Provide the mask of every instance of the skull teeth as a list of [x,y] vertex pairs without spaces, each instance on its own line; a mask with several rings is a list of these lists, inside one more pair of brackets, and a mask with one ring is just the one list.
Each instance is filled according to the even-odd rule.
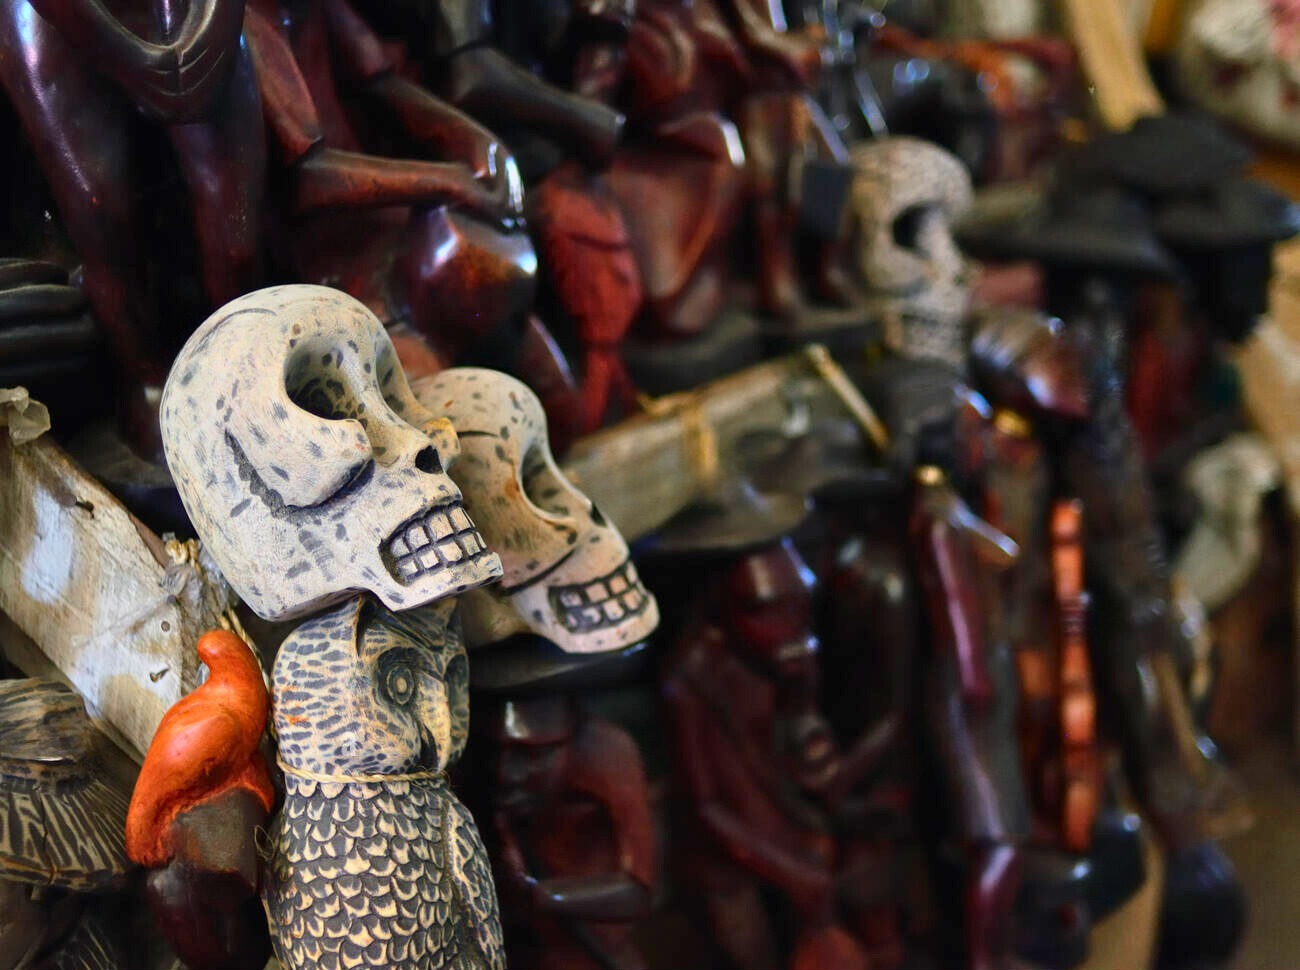
[[408,585],[416,580],[449,567],[459,567],[490,554],[486,544],[461,505],[456,503],[435,508],[404,524],[388,542],[385,551],[390,571],[400,582]]
[[630,560],[627,560],[614,571],[593,581],[553,588],[548,592],[552,607],[558,615],[563,626],[571,632],[590,632],[622,623],[643,611],[649,603],[649,599]]

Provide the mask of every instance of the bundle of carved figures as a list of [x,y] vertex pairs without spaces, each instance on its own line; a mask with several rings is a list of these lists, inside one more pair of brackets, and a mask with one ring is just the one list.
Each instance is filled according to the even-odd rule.
[[[1284,244],[1300,230],[1297,139],[1294,13],[1258,0],[1156,1],[820,0],[3,0],[0,4],[0,885],[0,970],[863,970],[1258,966],[1248,915],[1260,893],[1290,898],[1286,852],[1252,843],[1251,770],[1292,806],[1300,530],[1300,262]],[[1282,860],[1237,872],[1236,844]],[[1300,937],[1271,946],[1300,965]]]

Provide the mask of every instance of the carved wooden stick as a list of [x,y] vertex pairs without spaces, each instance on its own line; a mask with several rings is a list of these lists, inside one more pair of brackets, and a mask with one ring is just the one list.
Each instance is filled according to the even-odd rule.
[[576,442],[562,468],[630,541],[648,534],[686,506],[704,490],[707,464],[729,453],[739,439],[753,430],[779,427],[802,414],[843,416],[847,412],[857,421],[864,420],[858,409],[847,406],[838,390],[822,377],[813,355],[800,354],[761,364],[707,385],[691,393],[657,400],[648,411]]

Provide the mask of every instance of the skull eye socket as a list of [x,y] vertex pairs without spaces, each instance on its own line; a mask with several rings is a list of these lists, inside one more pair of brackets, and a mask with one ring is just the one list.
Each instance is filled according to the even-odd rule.
[[891,229],[894,242],[901,248],[918,252],[921,248],[921,238],[929,208],[920,205],[916,205],[908,208],[899,214],[892,224]]
[[521,487],[526,498],[534,505],[543,511],[553,515],[564,516],[572,515],[570,486],[554,470],[539,449],[533,448],[528,451],[521,466]]
[[309,343],[299,347],[288,368],[285,378],[285,390],[291,403],[302,410],[325,420],[344,420],[358,417],[363,409],[358,406],[355,395],[343,379],[340,369],[343,351],[327,348],[323,350]]

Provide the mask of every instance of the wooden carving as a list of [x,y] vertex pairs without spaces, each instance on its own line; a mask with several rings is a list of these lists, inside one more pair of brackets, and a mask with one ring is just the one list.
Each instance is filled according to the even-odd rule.
[[273,671],[273,710],[286,798],[270,834],[271,855],[262,890],[277,956],[285,970],[339,970],[356,965],[408,970],[433,966],[474,970],[505,970],[501,930],[490,866],[474,821],[449,788],[445,771],[463,751],[468,727],[468,667],[450,599],[421,610],[393,614],[368,597],[359,597],[300,625],[281,646]]
[[81,965],[89,970],[110,970],[123,964],[111,931],[95,913],[91,893],[124,887],[128,868],[123,836],[127,796],[107,778],[95,748],[95,733],[79,697],[62,685],[47,680],[0,680],[0,967]]
[[486,548],[463,506],[459,489],[445,471],[455,460],[459,445],[451,424],[428,413],[413,397],[387,334],[371,312],[339,290],[297,284],[258,291],[226,305],[197,331],[178,356],[163,396],[162,421],[169,466],[192,522],[227,578],[253,610],[268,620],[298,617],[359,590],[369,590],[395,608],[407,608],[487,582],[501,574],[499,559]]
[[1021,879],[1020,843],[1028,834],[1028,803],[1023,789],[1014,721],[1014,682],[1005,640],[1006,632],[995,585],[996,573],[1012,564],[1019,550],[1014,543],[970,512],[936,467],[926,465],[917,470],[918,482],[909,524],[928,615],[934,653],[926,691],[926,711],[938,747],[946,789],[952,793],[953,827],[967,858],[964,935],[967,967],[982,968],[1006,965],[1014,945],[1012,913]]
[[[118,365],[131,387],[127,410],[135,444],[150,456],[158,446],[156,420],[144,388],[156,391],[164,379],[171,354],[183,333],[162,326],[178,314],[151,295],[151,254],[146,244],[149,213],[142,208],[140,111],[162,126],[186,187],[193,218],[198,266],[209,308],[244,292],[259,281],[266,159],[265,138],[247,50],[242,46],[243,0],[201,0],[179,9],[130,3],[17,1],[0,9],[0,78],[56,199],[61,219],[84,267],[84,287]],[[183,262],[170,252],[162,259],[173,266]]]
[[[836,844],[826,806],[837,804],[872,762],[870,740],[859,750],[841,751],[817,705],[816,639],[811,635],[811,575],[789,541],[778,539],[726,559],[697,593],[692,616],[665,668],[663,687],[675,744],[681,792],[688,819],[676,846],[682,877],[698,903],[713,939],[729,960],[744,967],[865,966],[863,948],[842,925],[836,873]],[[772,932],[764,894],[773,892],[784,902],[794,944],[785,958]]]
[[634,970],[647,964],[631,935],[636,922],[649,914],[656,877],[655,837],[644,767],[635,741],[613,722],[582,712],[572,700],[560,695],[502,702],[494,711],[488,730],[496,742],[491,776],[497,875],[509,914],[513,903],[523,925],[513,934],[507,929],[515,962],[540,970]]
[[262,967],[269,953],[265,919],[256,898],[260,878],[254,831],[266,822],[276,797],[260,747],[270,707],[260,665],[249,646],[233,633],[219,629],[201,637],[196,650],[211,672],[207,681],[172,707],[162,719],[138,777],[126,821],[126,848],[133,862],[152,869],[147,882],[148,900],[169,941],[192,970]]
[[502,583],[465,594],[463,612],[467,638],[472,646],[497,642],[515,633],[531,631],[570,651],[588,653],[617,649],[647,638],[659,622],[658,604],[640,580],[622,535],[556,465],[548,442],[546,416],[536,395],[525,384],[499,372],[475,368],[454,368],[416,382],[412,391],[429,411],[452,422],[460,439],[461,454],[451,473],[463,493],[467,509],[502,562]]
[[1091,845],[1093,827],[1100,805],[1101,767],[1096,746],[1096,707],[1086,635],[1086,597],[1084,579],[1082,510],[1078,502],[1057,502],[1051,512],[1052,574],[1059,633],[1059,730],[1061,742],[1061,828],[1066,849],[1083,853]]
[[956,157],[932,144],[915,138],[891,137],[854,146],[853,217],[857,246],[856,263],[867,290],[869,307],[883,320],[885,344],[904,356],[938,359],[961,371],[967,355],[965,319],[970,298],[965,259],[953,239],[951,225],[970,205],[972,190],[969,175]]
[[206,576],[201,561],[182,561],[170,554],[163,541],[137,520],[102,485],[79,467],[49,435],[19,446],[0,433],[0,608],[40,649],[20,650],[19,637],[6,644],[11,659],[30,675],[65,677],[84,697],[97,726],[139,760],[166,710],[197,684],[198,663],[192,645],[204,631],[218,625],[218,616],[234,602],[228,588]]

